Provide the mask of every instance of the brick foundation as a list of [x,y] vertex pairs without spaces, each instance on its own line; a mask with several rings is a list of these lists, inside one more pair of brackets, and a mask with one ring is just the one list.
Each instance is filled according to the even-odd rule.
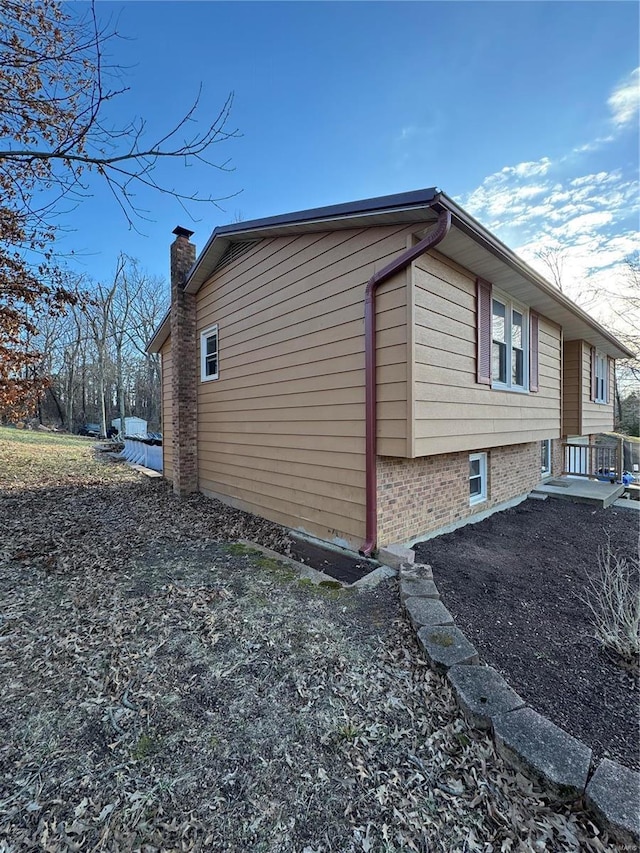
[[564,466],[564,453],[561,439],[553,439],[551,442],[551,473],[553,477],[561,477]]
[[198,367],[196,337],[196,306],[195,295],[184,291],[186,276],[195,260],[195,247],[189,240],[191,233],[185,229],[178,228],[174,231],[176,239],[171,246],[171,310],[170,314],[172,374],[172,398],[173,489],[175,494],[185,496],[198,490],[197,451],[197,395]]
[[469,502],[469,452],[461,452],[424,457],[410,460],[392,457],[378,457],[377,464],[378,489],[378,545],[407,541],[417,536],[439,529],[526,493],[540,482],[540,442],[532,442],[482,450],[487,454],[487,500],[471,506]]

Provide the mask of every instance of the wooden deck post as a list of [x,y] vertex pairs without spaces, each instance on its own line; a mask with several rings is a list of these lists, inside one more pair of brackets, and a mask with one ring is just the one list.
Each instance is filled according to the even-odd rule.
[[618,475],[618,480],[622,483],[622,478],[624,471],[624,438],[620,437],[618,441],[618,463],[616,468]]

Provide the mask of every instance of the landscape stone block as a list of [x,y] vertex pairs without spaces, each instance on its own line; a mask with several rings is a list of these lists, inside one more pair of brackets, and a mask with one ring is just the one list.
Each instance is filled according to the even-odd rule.
[[454,625],[453,617],[440,600],[417,597],[413,596],[405,599],[404,605],[414,629],[417,630],[423,626]]
[[430,579],[407,578],[403,577],[400,584],[400,595],[401,603],[404,604],[407,598],[414,596],[439,600],[440,596],[434,581]]
[[604,759],[596,770],[587,786],[585,800],[587,808],[591,809],[610,833],[621,843],[635,846],[640,844],[640,774],[608,759]]
[[432,668],[439,672],[444,673],[451,667],[457,665],[463,665],[477,664],[479,660],[478,652],[461,631],[454,626],[446,625],[432,625],[419,629],[418,634],[418,639],[426,654]]
[[496,670],[488,666],[455,665],[449,671],[447,677],[453,688],[458,702],[468,722],[477,729],[491,729],[492,718],[524,706],[525,702],[507,683]]
[[385,565],[382,565],[352,584],[351,586],[357,589],[364,589],[373,588],[381,582],[391,577],[396,577],[398,573],[395,569]]
[[581,742],[564,731],[530,708],[526,707],[497,716],[493,720],[496,748],[505,761],[541,783],[552,795],[562,802],[570,802],[582,796],[586,785],[591,762],[591,750]]
[[404,564],[413,564],[415,559],[415,553],[413,550],[400,545],[391,544],[379,549],[377,556],[378,561],[392,568],[398,569]]
[[432,580],[433,576],[432,567],[427,564],[415,563],[410,565],[403,564],[403,565],[400,569],[400,575],[402,579],[421,580]]

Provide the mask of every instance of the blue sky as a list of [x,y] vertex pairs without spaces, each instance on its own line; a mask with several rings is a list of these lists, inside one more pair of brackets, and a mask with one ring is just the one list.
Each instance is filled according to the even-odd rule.
[[435,185],[446,191],[528,260],[539,246],[556,245],[564,250],[568,291],[579,290],[583,276],[606,274],[633,248],[638,221],[638,4],[631,2],[364,2],[148,2],[98,3],[100,18],[113,17],[125,38],[110,46],[110,62],[127,67],[125,81],[131,90],[113,103],[110,116],[115,125],[143,115],[150,140],[184,115],[202,82],[201,122],[216,114],[230,90],[236,92],[230,127],[237,127],[243,137],[219,145],[214,156],[219,163],[230,158],[235,171],[227,173],[174,161],[163,166],[162,181],[182,191],[220,197],[240,193],[222,204],[225,210],[192,204],[193,223],[174,198],[141,192],[138,200],[150,217],[132,232],[105,190],[94,184],[95,194],[67,218],[73,231],[64,244],[81,254],[80,268],[97,278],[108,276],[119,250],[138,258],[151,273],[166,276],[172,227],[180,223],[195,231],[194,241],[201,248],[216,224]]

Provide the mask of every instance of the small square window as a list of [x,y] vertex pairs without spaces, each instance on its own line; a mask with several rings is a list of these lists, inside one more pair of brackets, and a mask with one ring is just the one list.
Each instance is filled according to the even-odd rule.
[[473,505],[487,500],[487,453],[476,453],[469,456],[469,484],[470,504]]
[[219,371],[219,355],[218,332],[218,326],[215,325],[202,332],[200,337],[201,357],[201,381],[206,381],[218,379]]

